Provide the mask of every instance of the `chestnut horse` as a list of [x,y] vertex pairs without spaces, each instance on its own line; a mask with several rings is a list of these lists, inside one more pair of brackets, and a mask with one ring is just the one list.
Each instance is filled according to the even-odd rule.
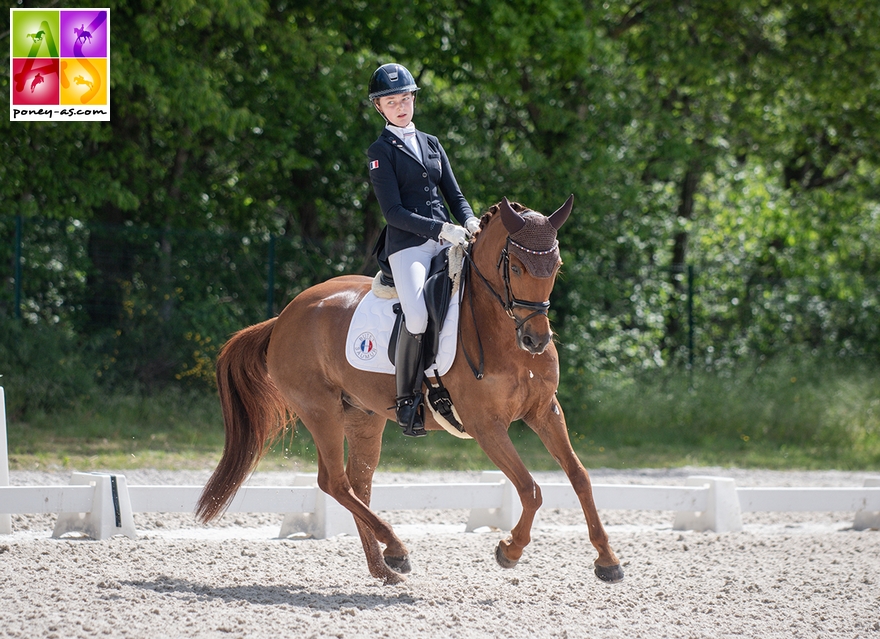
[[[379,461],[385,421],[394,419],[395,376],[355,370],[346,360],[344,345],[350,320],[360,300],[371,290],[371,279],[363,276],[340,276],[303,291],[277,317],[237,332],[222,349],[217,362],[217,378],[226,434],[223,456],[200,497],[195,514],[206,523],[222,513],[267,449],[293,420],[299,419],[312,435],[318,454],[318,487],[353,513],[371,575],[389,584],[399,583],[410,570],[408,550],[389,524],[370,509],[372,478]],[[542,502],[541,491],[517,453],[507,432],[511,423],[521,418],[533,429],[567,475],[580,500],[593,546],[598,552],[594,572],[602,581],[617,582],[624,576],[596,510],[589,475],[571,447],[563,412],[556,398],[559,375],[558,357],[547,315],[550,294],[561,262],[555,233],[571,212],[573,197],[549,218],[505,199],[483,215],[465,264],[466,285],[461,300],[459,339],[452,367],[442,378],[466,430],[517,489],[523,508],[519,521],[495,550],[496,559],[503,568],[514,568],[529,542],[533,519]],[[427,430],[441,429],[432,415],[425,416]],[[348,441],[347,464],[343,448]]]

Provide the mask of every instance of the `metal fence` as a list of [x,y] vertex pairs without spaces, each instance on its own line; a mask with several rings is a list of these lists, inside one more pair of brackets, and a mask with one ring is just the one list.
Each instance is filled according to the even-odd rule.
[[[0,272],[0,316],[21,318],[32,323],[66,324],[85,333],[108,329],[137,332],[134,327],[145,326],[151,331],[208,334],[220,339],[238,329],[276,314],[293,296],[310,285],[339,274],[362,272],[373,264],[358,237],[322,242],[265,233],[235,233],[224,229],[158,229],[130,224],[112,225],[16,216],[0,216],[0,262],[8,267]],[[763,354],[791,344],[808,349],[830,347],[857,356],[880,357],[880,277],[876,273],[840,272],[789,275],[749,265],[735,266],[726,261],[617,268],[612,264],[580,266],[567,260],[565,277],[557,285],[553,302],[554,322],[569,344],[585,340],[587,350],[615,349],[620,352],[608,362],[621,362],[627,350],[660,348],[676,353],[681,362],[710,361],[735,353]]]

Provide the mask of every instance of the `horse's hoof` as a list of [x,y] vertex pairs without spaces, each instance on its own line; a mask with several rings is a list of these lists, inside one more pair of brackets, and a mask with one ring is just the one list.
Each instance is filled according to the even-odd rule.
[[411,566],[408,554],[407,555],[402,557],[384,556],[384,562],[390,569],[400,574],[407,574],[411,572]]
[[620,565],[618,564],[611,566],[604,567],[594,563],[594,571],[596,576],[601,580],[608,583],[616,583],[622,581],[624,578],[624,574]]
[[508,569],[512,569],[517,565],[518,561],[508,559],[503,553],[501,542],[496,548],[495,556],[497,563],[503,568]]

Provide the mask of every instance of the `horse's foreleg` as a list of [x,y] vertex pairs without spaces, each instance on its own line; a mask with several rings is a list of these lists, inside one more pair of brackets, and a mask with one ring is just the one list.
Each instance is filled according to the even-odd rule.
[[[356,496],[366,505],[370,506],[373,475],[378,465],[381,451],[383,433],[386,421],[385,417],[357,412],[345,422],[345,436],[348,442],[348,455],[346,474]],[[407,549],[387,546],[384,553],[384,562],[396,572],[405,574],[411,571]],[[356,519],[360,536],[366,553],[368,544],[378,550],[378,541],[369,528]],[[358,409],[350,408],[350,413]]]
[[571,446],[562,410],[554,397],[546,411],[535,420],[529,420],[529,424],[538,435],[551,455],[555,458],[568,477],[580,501],[585,516],[591,542],[600,556],[594,561],[595,573],[602,581],[615,582],[622,580],[624,576],[619,561],[609,543],[608,536],[602,524],[594,501],[590,477]]
[[503,568],[513,568],[521,557],[524,549],[531,541],[530,533],[535,515],[542,502],[541,490],[525,466],[510,439],[506,425],[498,423],[486,428],[475,429],[474,437],[480,446],[491,460],[513,484],[519,495],[523,509],[521,517],[511,531],[510,537],[500,542],[496,550],[496,559]]

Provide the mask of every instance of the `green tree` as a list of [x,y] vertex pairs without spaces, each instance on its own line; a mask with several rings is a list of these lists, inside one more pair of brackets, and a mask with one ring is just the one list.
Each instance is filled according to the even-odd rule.
[[[125,371],[124,378],[165,379],[202,369],[209,350],[235,328],[259,319],[308,285],[341,272],[373,272],[370,250],[383,221],[368,181],[365,151],[383,124],[366,99],[366,84],[375,66],[395,59],[412,69],[421,87],[415,123],[443,140],[465,194],[478,212],[505,196],[548,213],[574,192],[575,213],[560,235],[565,266],[553,298],[554,321],[572,370],[652,369],[684,360],[685,264],[697,265],[702,359],[714,366],[734,358],[844,342],[846,354],[875,353],[878,340],[869,318],[876,308],[878,165],[880,7],[868,0],[769,3],[764,0],[620,0],[599,4],[544,0],[354,3],[216,0],[207,3],[121,0],[112,5],[112,123],[0,123],[0,210],[26,219],[27,321],[57,323],[101,345],[101,366]],[[14,221],[0,219],[5,264],[11,264]],[[278,277],[267,302],[265,283],[271,246]],[[11,301],[11,275],[2,298]]]

